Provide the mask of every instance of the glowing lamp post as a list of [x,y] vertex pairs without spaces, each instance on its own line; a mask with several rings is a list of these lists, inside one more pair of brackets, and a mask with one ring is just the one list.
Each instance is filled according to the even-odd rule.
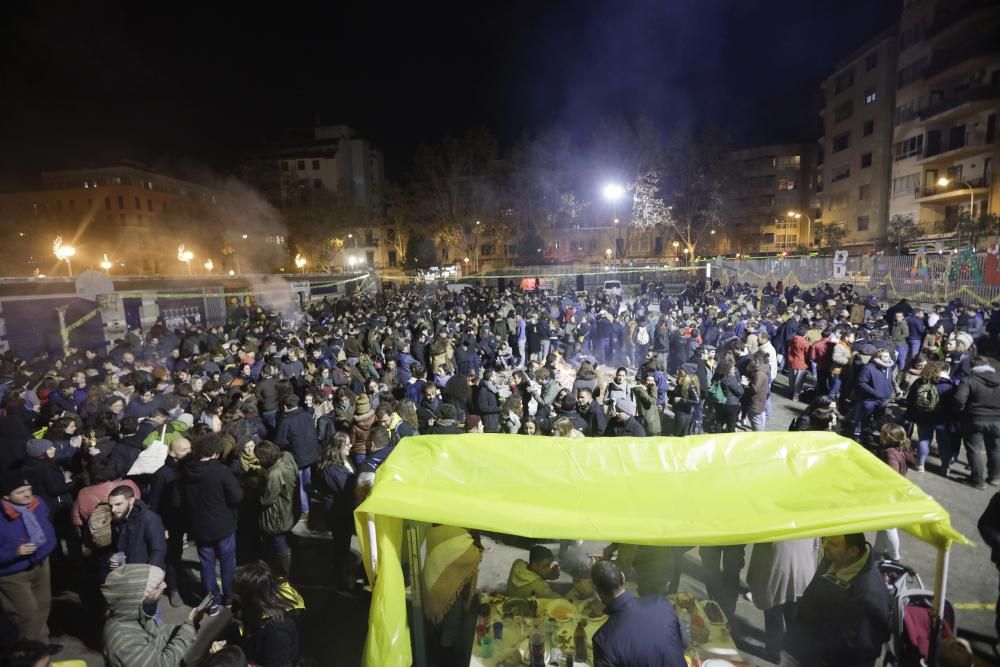
[[209,259],[205,261],[203,265],[207,272],[211,272],[214,267],[214,265],[213,260]]
[[103,259],[100,263],[100,266],[108,275],[113,265],[109,259],[106,253],[103,255]]
[[53,251],[58,260],[66,262],[69,276],[73,276],[72,268],[70,258],[74,256],[76,251],[72,246],[64,245],[61,236],[57,236],[53,243]]
[[294,259],[295,266],[300,270],[300,273],[304,273],[304,268],[307,264],[307,260],[303,257],[302,257],[300,253],[297,253]]
[[179,261],[186,263],[189,275],[192,275],[191,262],[194,257],[193,253],[185,248],[183,243],[178,246],[177,257]]
[[[625,193],[625,189],[622,185],[615,183],[609,183],[604,186],[602,190],[604,197],[610,201],[612,205],[612,216],[614,224],[617,225],[618,221],[616,210],[616,206],[617,200],[621,198]],[[615,237],[616,239],[616,248],[620,241],[620,228],[616,227]]]

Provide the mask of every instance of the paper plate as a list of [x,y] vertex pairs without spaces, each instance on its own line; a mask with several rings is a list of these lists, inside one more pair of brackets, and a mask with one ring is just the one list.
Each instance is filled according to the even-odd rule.
[[736,667],[733,663],[727,660],[719,658],[711,658],[701,663],[701,667]]

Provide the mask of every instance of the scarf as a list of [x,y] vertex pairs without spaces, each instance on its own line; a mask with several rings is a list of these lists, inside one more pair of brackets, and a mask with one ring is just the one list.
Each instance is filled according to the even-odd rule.
[[28,541],[39,548],[47,542],[44,531],[37,518],[31,506],[27,505],[18,505],[12,503],[8,504],[19,514],[23,521],[28,535]]
[[833,576],[844,584],[848,584],[862,572],[870,557],[870,548],[866,546],[863,556],[853,563],[844,567],[838,569],[836,565],[831,564],[827,574]]
[[[468,583],[470,592],[475,589],[481,555],[470,534],[463,528],[442,525],[430,528],[426,535],[426,556],[423,569],[424,611],[429,620],[436,624],[440,623],[449,609],[457,600],[463,589]],[[468,598],[463,604],[468,604]]]

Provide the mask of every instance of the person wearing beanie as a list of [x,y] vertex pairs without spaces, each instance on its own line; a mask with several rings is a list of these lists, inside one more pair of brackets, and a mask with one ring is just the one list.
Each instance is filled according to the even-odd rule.
[[638,422],[635,418],[636,406],[631,400],[624,398],[619,398],[614,405],[614,416],[608,420],[603,435],[614,437],[628,436],[633,437],[646,437],[646,432]]
[[320,446],[314,421],[312,415],[299,407],[299,398],[294,394],[288,394],[281,399],[282,410],[273,441],[280,449],[292,452],[299,470],[299,488],[300,500],[303,516],[308,517],[309,509],[309,491],[311,487],[311,466],[320,459]]
[[154,620],[159,599],[166,587],[163,569],[147,564],[128,564],[111,571],[100,590],[108,606],[108,616],[103,632],[105,656],[110,667],[135,667],[153,665],[160,667],[180,667],[185,655],[196,639],[195,623],[205,611],[194,608],[182,624],[164,624]]
[[356,455],[366,456],[371,451],[374,433],[374,427],[377,421],[375,413],[368,395],[362,392],[356,396],[354,413],[351,419],[350,432],[352,443],[352,452]]
[[478,415],[467,415],[465,423],[465,433],[484,433],[484,428],[482,420]]
[[[49,519],[49,509],[43,500],[33,494],[32,486],[20,470],[5,471],[0,477],[0,570],[0,608],[17,629],[19,638],[48,643],[49,634],[47,621],[51,605],[51,590],[49,556],[58,544],[53,525]],[[52,653],[59,648],[52,646]]]

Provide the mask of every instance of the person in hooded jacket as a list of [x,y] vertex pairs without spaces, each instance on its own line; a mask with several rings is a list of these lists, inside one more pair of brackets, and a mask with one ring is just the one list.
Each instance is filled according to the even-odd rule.
[[300,408],[298,396],[289,394],[282,398],[282,411],[273,442],[280,448],[291,452],[299,470],[299,483],[300,505],[304,516],[309,512],[309,493],[311,486],[311,466],[319,459],[320,449],[315,423],[311,414]]
[[147,564],[126,564],[110,573],[100,589],[107,604],[107,618],[103,627],[104,653],[109,667],[178,667],[183,664],[184,657],[196,640],[195,622],[200,618],[202,611],[194,608],[182,624],[164,624],[155,620],[159,598],[166,586],[162,568]]
[[58,529],[60,524],[69,522],[69,512],[73,504],[73,484],[66,481],[63,471],[55,461],[55,446],[51,441],[40,439],[30,439],[26,447],[28,458],[21,468],[21,472],[31,484],[34,495],[43,500],[50,511],[49,518]]
[[355,401],[355,409],[351,425],[350,433],[352,440],[352,450],[357,460],[358,456],[366,456],[371,452],[374,433],[373,429],[376,423],[376,411],[373,409],[368,395],[362,392],[357,395]]
[[955,392],[954,407],[960,416],[967,457],[971,470],[970,483],[978,489],[985,489],[987,484],[1000,487],[1000,375],[987,358],[980,356],[974,359],[969,374],[964,377]]
[[316,497],[321,502],[327,527],[331,532],[334,544],[333,570],[334,574],[334,586],[339,589],[349,589],[352,581],[348,571],[350,554],[351,538],[355,531],[353,517],[357,471],[350,458],[351,442],[347,433],[337,432],[324,446],[323,454],[315,469],[316,489]]
[[[211,617],[218,614],[220,605],[232,603],[232,577],[235,569],[237,514],[244,493],[231,469],[219,460],[224,448],[223,438],[220,434],[210,433],[194,439],[192,459],[185,463],[179,482],[179,487],[183,510],[189,523],[190,536],[196,541],[201,570],[201,580],[205,591],[212,594],[213,599],[208,612]],[[216,576],[216,561],[220,563],[221,591]]]
[[893,384],[892,380],[894,365],[889,351],[881,348],[872,357],[868,364],[864,365],[860,371],[856,383],[856,390],[859,397],[854,416],[854,437],[859,437],[877,409],[893,396]]
[[237,602],[242,612],[242,623],[240,632],[232,635],[233,642],[238,642],[248,662],[256,667],[292,667],[299,663],[299,640],[297,618],[306,607],[303,598],[284,578],[278,577],[263,561],[241,565],[237,570],[233,585]]
[[635,418],[636,408],[634,403],[627,399],[619,399],[614,406],[614,415],[608,419],[603,435],[611,437],[646,437],[646,432]]
[[480,383],[477,398],[478,413],[482,420],[485,432],[492,433],[500,433],[498,390],[493,381],[493,372],[487,368]]
[[295,497],[298,481],[298,470],[293,456],[288,452],[282,452],[274,443],[265,440],[254,447],[254,453],[264,471],[265,478],[260,490],[260,528],[268,544],[269,551],[276,559],[284,576],[290,576],[292,555],[288,540],[296,521],[295,510]]
[[172,441],[164,464],[152,476],[146,498],[146,502],[161,519],[168,533],[165,569],[166,592],[171,606],[178,607],[184,603],[179,591],[179,574],[182,568],[182,559],[184,544],[184,535],[187,529],[185,514],[181,509],[179,490],[177,480],[181,466],[191,452],[191,442],[186,438],[179,438]]

